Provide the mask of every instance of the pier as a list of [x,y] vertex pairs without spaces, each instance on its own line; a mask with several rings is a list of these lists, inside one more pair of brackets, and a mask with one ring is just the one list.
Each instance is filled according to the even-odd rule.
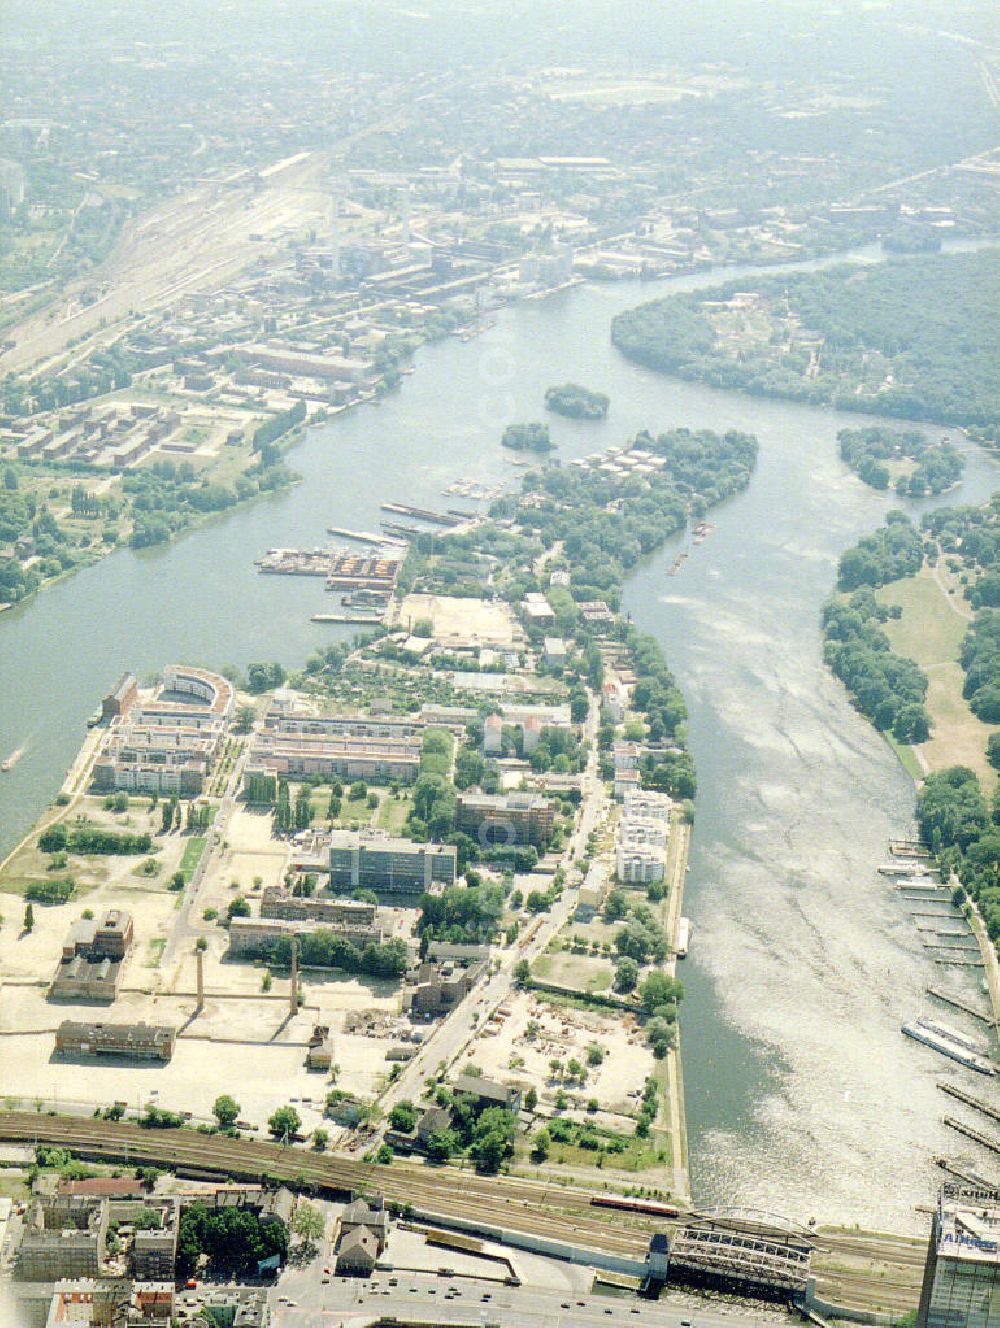
[[951,1116],[945,1116],[943,1119],[945,1124],[954,1130],[996,1154],[1000,1155],[1000,1139],[985,1134],[973,1127]]
[[401,545],[405,542],[394,537],[379,533],[334,526],[327,526],[327,533],[360,543],[378,546],[385,544]]
[[930,861],[933,856],[927,846],[918,840],[897,838],[890,838],[889,843],[889,852],[896,856],[901,856]]
[[362,625],[379,625],[383,620],[381,615],[361,615],[345,613],[318,613],[311,615],[310,621],[320,623],[350,623]]
[[398,515],[419,519],[429,523],[447,527],[454,527],[469,519],[469,515],[453,515],[449,513],[442,513],[409,504],[394,502],[384,502],[380,504],[382,510]]
[[943,1157],[937,1157],[933,1160],[937,1166],[967,1184],[987,1186],[993,1184],[965,1165]]
[[990,1017],[960,999],[949,994],[936,987],[925,988],[928,994],[945,1003],[992,1027],[992,1021]]
[[995,1122],[1000,1122],[1000,1110],[949,1081],[938,1081],[937,1086],[941,1091],[961,1102],[977,1110]]

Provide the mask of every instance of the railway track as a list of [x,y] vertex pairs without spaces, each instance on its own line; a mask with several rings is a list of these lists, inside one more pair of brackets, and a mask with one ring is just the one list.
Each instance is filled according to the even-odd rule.
[[[265,1176],[339,1194],[379,1188],[388,1200],[440,1218],[455,1217],[543,1237],[606,1253],[643,1260],[651,1234],[675,1227],[669,1219],[590,1206],[591,1192],[540,1180],[483,1176],[450,1168],[436,1169],[397,1161],[386,1167],[270,1142],[201,1135],[188,1130],[147,1130],[128,1122],[108,1122],[90,1118],[42,1115],[26,1112],[0,1112],[0,1141],[63,1146],[84,1157],[137,1164],[155,1164],[200,1174],[259,1180]],[[924,1242],[905,1238],[826,1230],[818,1233],[814,1268],[820,1293],[832,1301],[866,1309],[908,1310],[917,1302],[925,1252]]]
[[140,1164],[157,1164],[211,1174],[258,1180],[265,1176],[343,1194],[378,1187],[388,1200],[444,1216],[454,1215],[510,1229],[538,1234],[597,1250],[643,1258],[656,1223],[640,1214],[607,1216],[590,1207],[588,1194],[542,1183],[498,1177],[488,1178],[449,1169],[438,1171],[398,1163],[382,1167],[278,1144],[200,1135],[180,1130],[150,1130],[125,1122],[13,1112],[0,1114],[0,1140],[59,1145],[84,1156]]

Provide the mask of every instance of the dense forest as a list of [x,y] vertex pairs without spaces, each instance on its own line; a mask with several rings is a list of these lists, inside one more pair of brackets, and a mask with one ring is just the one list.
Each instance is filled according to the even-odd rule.
[[930,731],[930,718],[923,704],[928,685],[926,676],[914,661],[893,652],[888,637],[879,625],[892,616],[892,610],[879,604],[870,588],[865,587],[848,596],[837,595],[828,600],[823,609],[824,657],[827,664],[848,689],[857,708],[881,731],[888,731],[901,743],[918,743],[926,740]]
[[967,767],[955,766],[928,776],[917,795],[917,817],[922,836],[938,854],[942,864],[956,872],[964,889],[975,899],[993,942],[1000,945],[1000,788],[994,794],[992,808],[988,806],[974,772]]
[[864,268],[842,265],[828,270],[762,280],[753,287],[768,312],[768,334],[751,341],[723,337],[723,319],[737,316],[730,301],[746,292],[746,282],[697,293],[671,296],[620,314],[612,322],[612,340],[627,357],[657,369],[718,386],[836,406],[841,409],[995,430],[1000,418],[1000,339],[995,312],[1000,270],[1000,252],[990,249],[976,253],[929,256]]
[[885,524],[872,535],[864,537],[854,546],[843,554],[838,564],[838,590],[848,592],[864,586],[877,588],[904,577],[916,574],[923,563],[923,541],[904,513],[896,511],[888,514]]

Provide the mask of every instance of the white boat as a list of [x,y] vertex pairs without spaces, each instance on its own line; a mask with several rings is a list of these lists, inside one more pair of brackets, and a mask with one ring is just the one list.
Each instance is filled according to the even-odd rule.
[[14,767],[24,754],[25,749],[22,747],[14,750],[0,763],[0,771],[7,772]]
[[[926,1020],[918,1020],[914,1022],[902,1025],[902,1032],[907,1036],[930,1047],[943,1055],[972,1070],[991,1077],[997,1073],[992,1062],[976,1051],[970,1050],[967,1044],[969,1040],[951,1030],[945,1035],[945,1027]],[[956,1035],[961,1041],[953,1040]]]
[[687,917],[681,916],[679,921],[675,953],[678,958],[683,958],[687,956],[693,924]]

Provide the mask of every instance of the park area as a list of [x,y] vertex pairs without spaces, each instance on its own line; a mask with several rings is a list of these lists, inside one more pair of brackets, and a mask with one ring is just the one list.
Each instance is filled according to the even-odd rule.
[[877,592],[877,598],[885,605],[899,605],[903,615],[883,625],[894,651],[915,660],[929,678],[926,706],[932,720],[931,738],[916,749],[931,771],[962,764],[974,770],[988,793],[998,777],[986,760],[986,744],[992,728],[975,717],[962,693],[965,676],[959,661],[962,640],[971,622],[971,613],[958,586],[949,583],[947,571],[924,566],[918,574],[892,583]]

